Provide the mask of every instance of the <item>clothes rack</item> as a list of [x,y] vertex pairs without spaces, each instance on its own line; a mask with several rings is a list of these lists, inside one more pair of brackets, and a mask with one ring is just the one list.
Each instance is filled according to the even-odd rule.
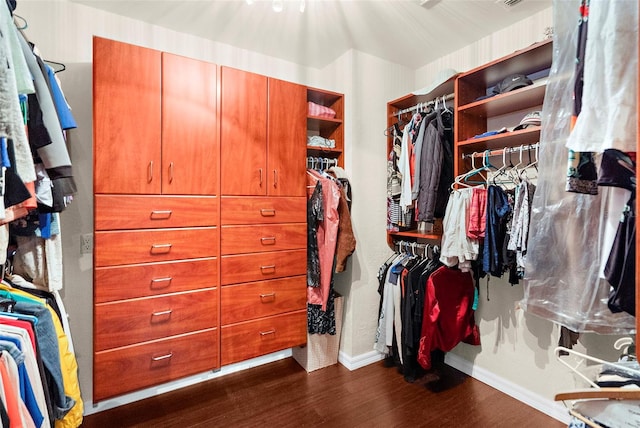
[[333,166],[338,166],[338,159],[335,158],[319,157],[308,156],[306,160],[306,165],[308,169],[323,170],[327,169]]
[[443,101],[451,101],[454,97],[454,93],[451,93],[427,102],[420,102],[410,107],[393,112],[389,117],[396,117],[401,114],[408,113],[419,110],[420,109],[429,107],[433,106],[437,103]]
[[506,147],[498,149],[488,150],[483,151],[464,154],[462,155],[462,159],[471,158],[488,157],[511,153],[522,152],[526,150],[531,150],[539,148],[539,143],[533,143],[535,144],[517,146],[515,147]]

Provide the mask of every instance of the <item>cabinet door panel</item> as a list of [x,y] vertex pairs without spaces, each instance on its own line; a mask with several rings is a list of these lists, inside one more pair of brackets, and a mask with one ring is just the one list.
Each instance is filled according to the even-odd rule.
[[306,128],[307,107],[306,96],[306,87],[297,84],[275,79],[269,79],[268,112],[269,117],[268,126],[268,194],[276,196],[302,196],[306,194],[305,184]]
[[267,124],[267,77],[225,67],[222,68],[221,85],[221,194],[230,195],[266,195],[267,181],[266,158]]
[[94,133],[94,193],[106,193],[155,194],[161,191],[161,173],[160,169],[161,155],[161,52],[110,40],[95,37],[93,49],[93,119]]
[[213,327],[217,326],[218,318],[218,298],[217,289],[208,289],[199,291],[171,294],[161,296],[97,304],[95,310],[94,346],[96,351],[125,346],[141,342]]
[[216,256],[218,249],[217,243],[218,235],[218,229],[214,227],[203,227],[199,228],[151,229],[113,231],[95,231],[95,242],[94,261],[95,267],[152,262],[189,259]]
[[212,195],[217,193],[217,158],[216,91],[217,84],[215,64],[174,55],[162,52],[162,194],[177,194]]
[[159,340],[146,342],[141,344],[94,353],[94,360],[93,397],[94,403],[114,396],[170,381],[181,377],[199,373],[218,367],[219,332],[216,328],[201,331]]
[[232,325],[221,328],[221,366],[263,355],[283,349],[305,344],[307,336],[306,310],[299,311]]

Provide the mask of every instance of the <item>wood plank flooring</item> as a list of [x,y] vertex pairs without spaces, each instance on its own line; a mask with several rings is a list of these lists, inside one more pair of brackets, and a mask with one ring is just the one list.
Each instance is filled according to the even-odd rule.
[[228,375],[195,385],[85,417],[82,428],[151,427],[171,428],[210,427],[435,427],[537,427],[552,428],[566,425],[448,366],[429,373],[414,383],[407,383],[397,369],[387,367],[381,362],[351,372],[339,364],[307,374],[291,357],[283,360]]

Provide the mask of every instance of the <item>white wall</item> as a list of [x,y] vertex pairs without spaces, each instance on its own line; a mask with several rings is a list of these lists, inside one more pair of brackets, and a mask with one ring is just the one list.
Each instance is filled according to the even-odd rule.
[[[379,266],[390,254],[385,233],[386,209],[385,197],[386,142],[383,132],[386,122],[386,103],[430,83],[439,70],[448,67],[464,71],[542,39],[544,29],[551,24],[551,10],[543,11],[524,21],[414,71],[357,51],[349,51],[323,70],[312,69],[244,50],[167,30],[65,1],[20,1],[18,13],[30,23],[25,33],[39,48],[45,58],[65,63],[68,69],[59,76],[80,128],[69,133],[69,146],[79,190],[74,202],[62,215],[65,287],[62,294],[68,311],[79,368],[79,376],[83,398],[90,403],[92,396],[92,262],[90,255],[80,256],[80,235],[92,232],[92,158],[91,37],[96,35],[214,62],[345,94],[345,113],[346,169],[352,181],[354,200],[352,216],[358,246],[348,265],[348,270],[336,277],[336,288],[346,295],[344,323],[341,351],[343,357],[357,366],[358,357],[371,355],[378,307],[376,274]],[[557,328],[550,323],[514,309],[522,294],[521,287],[514,287],[493,278],[490,284],[490,301],[486,299],[485,286],[477,316],[482,334],[482,347],[459,346],[452,354],[458,365],[480,371],[480,376],[504,380],[506,384],[548,400],[559,389],[571,386],[571,377],[564,368],[555,362],[552,351],[558,337]],[[613,338],[585,335],[581,344],[592,353],[609,352],[601,357],[610,357]]]

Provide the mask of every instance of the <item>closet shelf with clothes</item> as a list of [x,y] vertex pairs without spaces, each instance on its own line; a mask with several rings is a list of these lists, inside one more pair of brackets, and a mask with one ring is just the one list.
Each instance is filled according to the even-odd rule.
[[449,102],[453,97],[453,77],[424,95],[409,95],[388,103],[387,108],[388,118],[385,133],[387,138],[387,240],[390,247],[394,248],[394,241],[398,239],[414,239],[439,240],[442,229],[442,219],[449,192],[449,187],[453,179],[453,103]]
[[338,166],[344,166],[344,98],[343,94],[330,91],[313,88],[307,88],[308,113],[307,118],[307,152],[308,156],[322,157],[330,157],[336,160]]

